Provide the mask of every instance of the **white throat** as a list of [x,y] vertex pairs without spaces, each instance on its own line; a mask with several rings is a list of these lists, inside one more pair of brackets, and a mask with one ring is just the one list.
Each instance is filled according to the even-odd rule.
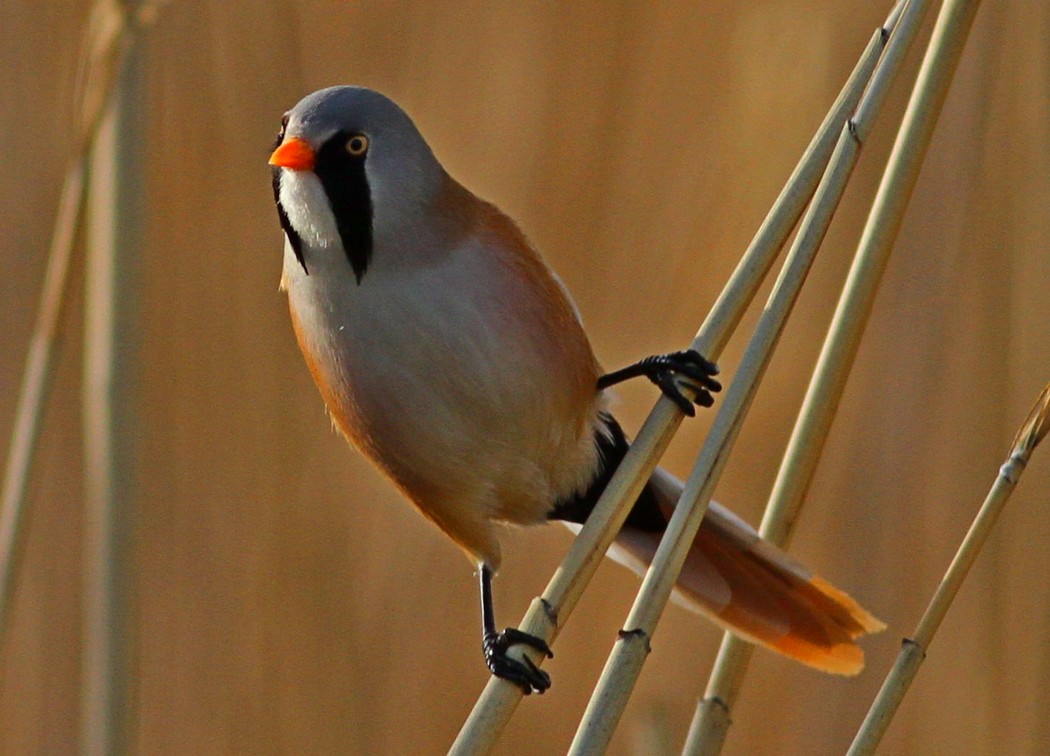
[[283,169],[280,184],[280,201],[292,226],[307,246],[325,248],[336,245],[341,241],[334,216],[328,199],[320,180],[313,172]]

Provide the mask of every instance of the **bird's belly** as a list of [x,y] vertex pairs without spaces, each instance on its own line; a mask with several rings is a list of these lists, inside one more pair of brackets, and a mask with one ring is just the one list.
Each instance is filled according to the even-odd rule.
[[290,303],[300,344],[335,423],[351,442],[383,470],[426,512],[453,500],[473,506],[481,517],[528,523],[543,520],[555,501],[588,481],[596,463],[590,407],[576,407],[558,381],[558,371],[542,363],[541,354],[506,319],[480,310],[484,304],[448,294],[448,287],[438,291],[402,286],[380,290],[375,281],[367,281],[333,306],[331,296],[319,296],[303,287],[289,287]]

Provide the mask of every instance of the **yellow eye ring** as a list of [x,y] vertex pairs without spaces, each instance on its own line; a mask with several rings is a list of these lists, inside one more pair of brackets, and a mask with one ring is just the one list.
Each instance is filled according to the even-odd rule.
[[369,140],[364,134],[355,134],[348,139],[345,145],[347,153],[355,157],[359,157],[363,155],[367,152],[369,145]]

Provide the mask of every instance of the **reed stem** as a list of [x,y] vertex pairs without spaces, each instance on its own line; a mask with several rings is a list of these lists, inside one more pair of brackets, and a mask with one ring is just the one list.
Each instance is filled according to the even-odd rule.
[[[718,357],[753,298],[813,194],[827,164],[845,119],[855,110],[882,50],[881,29],[866,49],[780,193],[690,346],[713,360]],[[571,613],[645,483],[669,443],[683,416],[671,402],[661,397],[642,426],[631,447],[576,540],[540,598],[534,599],[518,628],[552,642]],[[494,745],[523,696],[519,688],[495,677],[491,677],[451,748],[450,754],[486,754]],[[542,664],[540,656],[529,654],[535,664]],[[530,653],[517,646],[511,654]]]
[[[864,230],[853,263],[776,480],[760,530],[762,537],[781,545],[789,542],[851,369],[880,284],[935,125],[956,61],[940,61],[949,67],[946,77],[942,71],[936,82],[944,88],[935,108],[923,92],[926,79],[923,73],[918,78],[900,132]],[[724,637],[705,695],[695,714],[684,752],[691,754],[716,754],[721,751],[731,720],[731,713],[750,659],[751,645],[727,633]],[[931,57],[936,55],[936,36],[931,40],[922,71],[926,71]]]
[[[889,87],[915,34],[892,34],[852,119],[842,127],[837,145],[800,228],[742,360],[663,537],[626,622],[611,653],[570,748],[570,754],[603,753],[607,748],[649,651],[651,638],[708,506],[712,494],[777,343],[851,175],[862,146],[885,99]],[[922,4],[909,2],[902,13],[900,29],[912,29],[915,17],[921,15]]]
[[997,519],[1017,484],[1034,450],[1050,429],[1050,383],[1044,389],[1016,436],[1010,451],[942,580],[929,603],[912,637],[903,639],[901,652],[879,691],[848,752],[849,756],[863,756],[874,753],[925,658],[934,637],[969,571],[987,540]]

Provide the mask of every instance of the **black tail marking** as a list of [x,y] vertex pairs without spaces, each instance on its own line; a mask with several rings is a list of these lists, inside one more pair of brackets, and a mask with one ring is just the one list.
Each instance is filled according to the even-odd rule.
[[[602,413],[601,418],[607,428],[607,435],[599,430],[595,435],[595,442],[599,452],[599,467],[593,480],[584,491],[558,501],[548,515],[548,519],[583,524],[591,512],[626,453],[630,444],[618,423],[610,414]],[[627,527],[648,532],[662,532],[666,527],[667,521],[660,509],[650,483],[647,483],[624,523]]]

